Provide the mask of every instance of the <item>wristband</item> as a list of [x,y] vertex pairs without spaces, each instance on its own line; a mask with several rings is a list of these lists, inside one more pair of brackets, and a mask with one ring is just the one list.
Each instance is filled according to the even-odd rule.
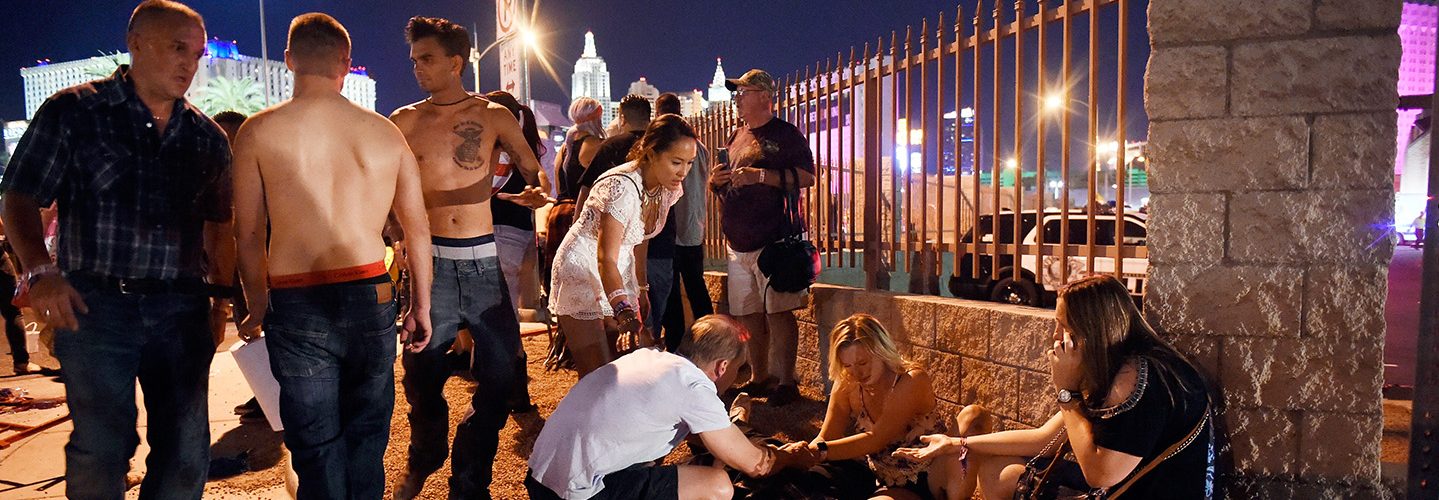
[[625,311],[634,312],[634,306],[627,300],[622,300],[612,305],[612,308],[616,317],[622,312],[627,312]]
[[628,297],[628,292],[623,288],[618,288],[608,293],[607,300],[612,302],[618,297]]
[[56,264],[52,263],[47,263],[36,266],[26,273],[24,278],[27,286],[33,286],[36,281],[42,276],[54,274],[59,275],[60,271]]

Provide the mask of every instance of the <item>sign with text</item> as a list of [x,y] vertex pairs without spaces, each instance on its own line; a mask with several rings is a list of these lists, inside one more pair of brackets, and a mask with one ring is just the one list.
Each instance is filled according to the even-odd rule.
[[528,22],[523,0],[496,0],[497,17],[496,21],[496,40],[505,40],[497,47],[500,65],[500,89],[514,95],[519,102],[527,102],[529,97],[527,93],[524,43],[520,32],[523,25]]

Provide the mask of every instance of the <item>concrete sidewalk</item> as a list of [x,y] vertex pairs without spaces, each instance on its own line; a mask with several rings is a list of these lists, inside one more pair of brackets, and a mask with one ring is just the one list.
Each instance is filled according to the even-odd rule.
[[[69,421],[28,438],[0,451],[0,499],[65,498],[63,448],[73,427]],[[228,349],[238,340],[232,324],[212,362],[210,374],[209,412],[212,441],[212,459],[222,457],[225,450],[244,446],[246,440],[252,443],[267,441],[278,442],[278,435],[263,425],[242,426],[232,409],[253,396]],[[37,375],[0,377],[0,387],[18,388],[27,391],[33,398],[50,398],[64,396],[64,387],[57,377]],[[213,478],[207,485],[205,498],[289,498],[281,475],[273,487],[259,491],[240,491]],[[140,416],[137,424],[141,442],[131,465],[132,477],[143,477],[146,465],[144,459],[148,453],[146,418],[141,391],[137,390],[137,404]],[[19,424],[32,425],[68,412],[68,407],[63,405],[52,409],[0,415],[0,421]],[[138,498],[139,487],[127,491],[126,498]]]

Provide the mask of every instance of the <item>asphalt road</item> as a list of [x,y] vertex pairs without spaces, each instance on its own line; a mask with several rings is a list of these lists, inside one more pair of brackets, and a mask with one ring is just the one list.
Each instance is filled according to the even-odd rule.
[[1386,341],[1384,350],[1385,374],[1385,385],[1413,386],[1417,354],[1417,338],[1419,330],[1419,302],[1421,294],[1422,250],[1399,245],[1396,249],[1389,271],[1389,286],[1386,307]]

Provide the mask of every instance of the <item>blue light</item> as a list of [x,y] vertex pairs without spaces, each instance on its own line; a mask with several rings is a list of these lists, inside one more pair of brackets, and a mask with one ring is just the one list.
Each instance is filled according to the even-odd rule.
[[211,59],[219,58],[239,60],[241,55],[238,50],[237,45],[234,41],[225,41],[217,39],[212,39],[206,43],[206,53]]
[[351,67],[349,72],[356,75],[363,76],[368,76],[367,69],[365,66],[359,66],[355,67]]

